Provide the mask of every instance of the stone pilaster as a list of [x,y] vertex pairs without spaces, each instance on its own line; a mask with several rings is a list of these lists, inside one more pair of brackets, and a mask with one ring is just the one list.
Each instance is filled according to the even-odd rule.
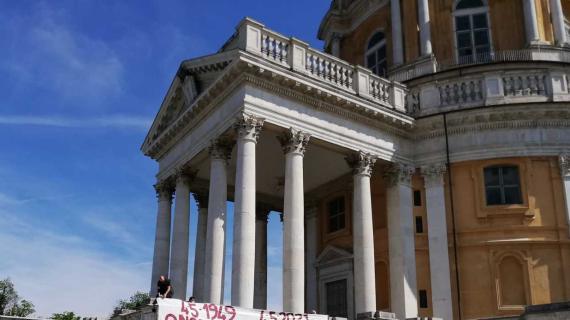
[[173,197],[174,187],[170,178],[166,180],[160,181],[153,187],[155,188],[158,200],[158,204],[154,250],[152,273],[150,295],[153,298],[157,293],[157,282],[161,274],[168,278],[170,254],[170,237],[171,215],[172,195]]
[[284,223],[284,230],[283,234],[284,238],[283,247],[284,252],[283,267],[283,310],[295,313],[304,313],[305,294],[304,271],[304,239],[298,235],[304,235],[304,198],[303,175],[303,158],[306,147],[310,138],[309,134],[291,128],[283,134],[278,137],[282,145],[285,157],[284,211],[283,209]]
[[444,178],[447,168],[445,164],[437,164],[428,166],[422,167],[421,171],[424,178],[424,183],[426,195],[426,203],[427,213],[430,269],[432,296],[433,316],[437,318],[446,319],[452,319],[453,317],[451,294],[451,277],[449,263],[449,251],[447,233],[447,228],[445,200]]
[[221,304],[223,300],[224,263],[225,247],[225,223],[227,214],[226,210],[227,192],[227,163],[231,155],[232,145],[232,141],[226,138],[221,138],[213,141],[209,149],[210,155],[210,184],[209,188],[207,229],[206,242],[204,292],[204,300],[211,303],[217,304]]
[[250,258],[255,256],[255,233],[256,225],[255,221],[256,193],[256,145],[264,120],[247,114],[242,114],[237,120],[234,127],[238,136],[237,141],[236,175],[235,182],[234,223],[233,235],[232,280],[231,299],[232,305],[247,308],[253,308],[255,268],[254,259]]
[[570,238],[570,154],[563,154],[565,155],[560,155],[559,160],[561,178],[563,185],[563,192],[565,197],[566,205],[566,213],[568,228],[569,236]]
[[389,240],[390,278],[392,312],[396,313],[398,319],[416,318],[418,316],[415,248],[412,199],[411,178],[415,171],[413,167],[398,163],[393,163],[385,168],[384,175],[387,185],[388,236]]
[[376,158],[368,153],[359,152],[349,155],[346,159],[353,172],[353,179],[354,183],[352,217],[353,215],[353,240],[354,262],[355,310],[356,314],[376,311],[376,291],[374,251],[373,219],[372,210],[370,179]]

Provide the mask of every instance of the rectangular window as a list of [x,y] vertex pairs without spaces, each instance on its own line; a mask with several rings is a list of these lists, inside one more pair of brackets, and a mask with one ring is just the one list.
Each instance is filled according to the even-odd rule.
[[495,166],[486,168],[484,170],[485,192],[487,205],[498,205],[523,204],[518,167],[514,166]]
[[328,232],[330,233],[341,230],[345,228],[345,204],[344,197],[337,197],[329,202],[327,207],[328,217]]
[[419,300],[420,308],[428,308],[427,290],[419,290]]
[[423,206],[422,205],[422,201],[421,192],[420,190],[414,190],[413,194],[413,198],[414,206],[419,207]]
[[455,17],[456,37],[458,60],[458,64],[464,64],[487,61],[491,58],[489,55],[491,47],[490,45],[489,26],[487,17],[487,13],[479,13],[477,14],[469,14]]
[[347,306],[347,280],[343,279],[326,283],[326,311],[329,316],[336,317],[347,317],[348,313]]
[[423,233],[423,218],[421,216],[417,216],[415,217],[416,233],[420,234]]

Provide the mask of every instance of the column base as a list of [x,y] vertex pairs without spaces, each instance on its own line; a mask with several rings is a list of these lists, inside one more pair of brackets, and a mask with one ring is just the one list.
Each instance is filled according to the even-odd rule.
[[386,312],[382,311],[377,311],[375,312],[366,312],[357,314],[357,320],[372,320],[370,319],[377,320],[397,320],[395,313]]

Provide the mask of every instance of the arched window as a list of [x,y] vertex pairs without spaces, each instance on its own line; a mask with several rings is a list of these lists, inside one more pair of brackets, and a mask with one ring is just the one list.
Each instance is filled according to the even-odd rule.
[[488,8],[482,0],[461,0],[456,3],[454,14],[454,21],[458,64],[469,63],[484,61],[488,60],[490,57],[491,48],[489,19],[488,18]]
[[385,36],[383,32],[376,32],[371,38],[368,43],[366,54],[366,67],[370,69],[377,75],[384,77],[386,76],[387,67],[386,52],[386,41]]

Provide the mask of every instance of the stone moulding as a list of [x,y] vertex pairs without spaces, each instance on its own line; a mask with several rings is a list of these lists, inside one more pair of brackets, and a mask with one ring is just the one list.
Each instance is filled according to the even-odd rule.
[[158,159],[198,122],[220,103],[239,86],[245,83],[249,83],[287,97],[299,100],[319,109],[323,109],[349,119],[363,122],[399,136],[408,136],[414,124],[414,120],[410,117],[393,111],[378,104],[369,102],[350,93],[346,93],[304,76],[287,70],[280,71],[281,67],[264,62],[248,53],[240,51],[235,51],[236,58],[232,62],[212,85],[198,96],[191,105],[153,140],[149,139],[151,132],[141,148],[144,153],[154,159]]

